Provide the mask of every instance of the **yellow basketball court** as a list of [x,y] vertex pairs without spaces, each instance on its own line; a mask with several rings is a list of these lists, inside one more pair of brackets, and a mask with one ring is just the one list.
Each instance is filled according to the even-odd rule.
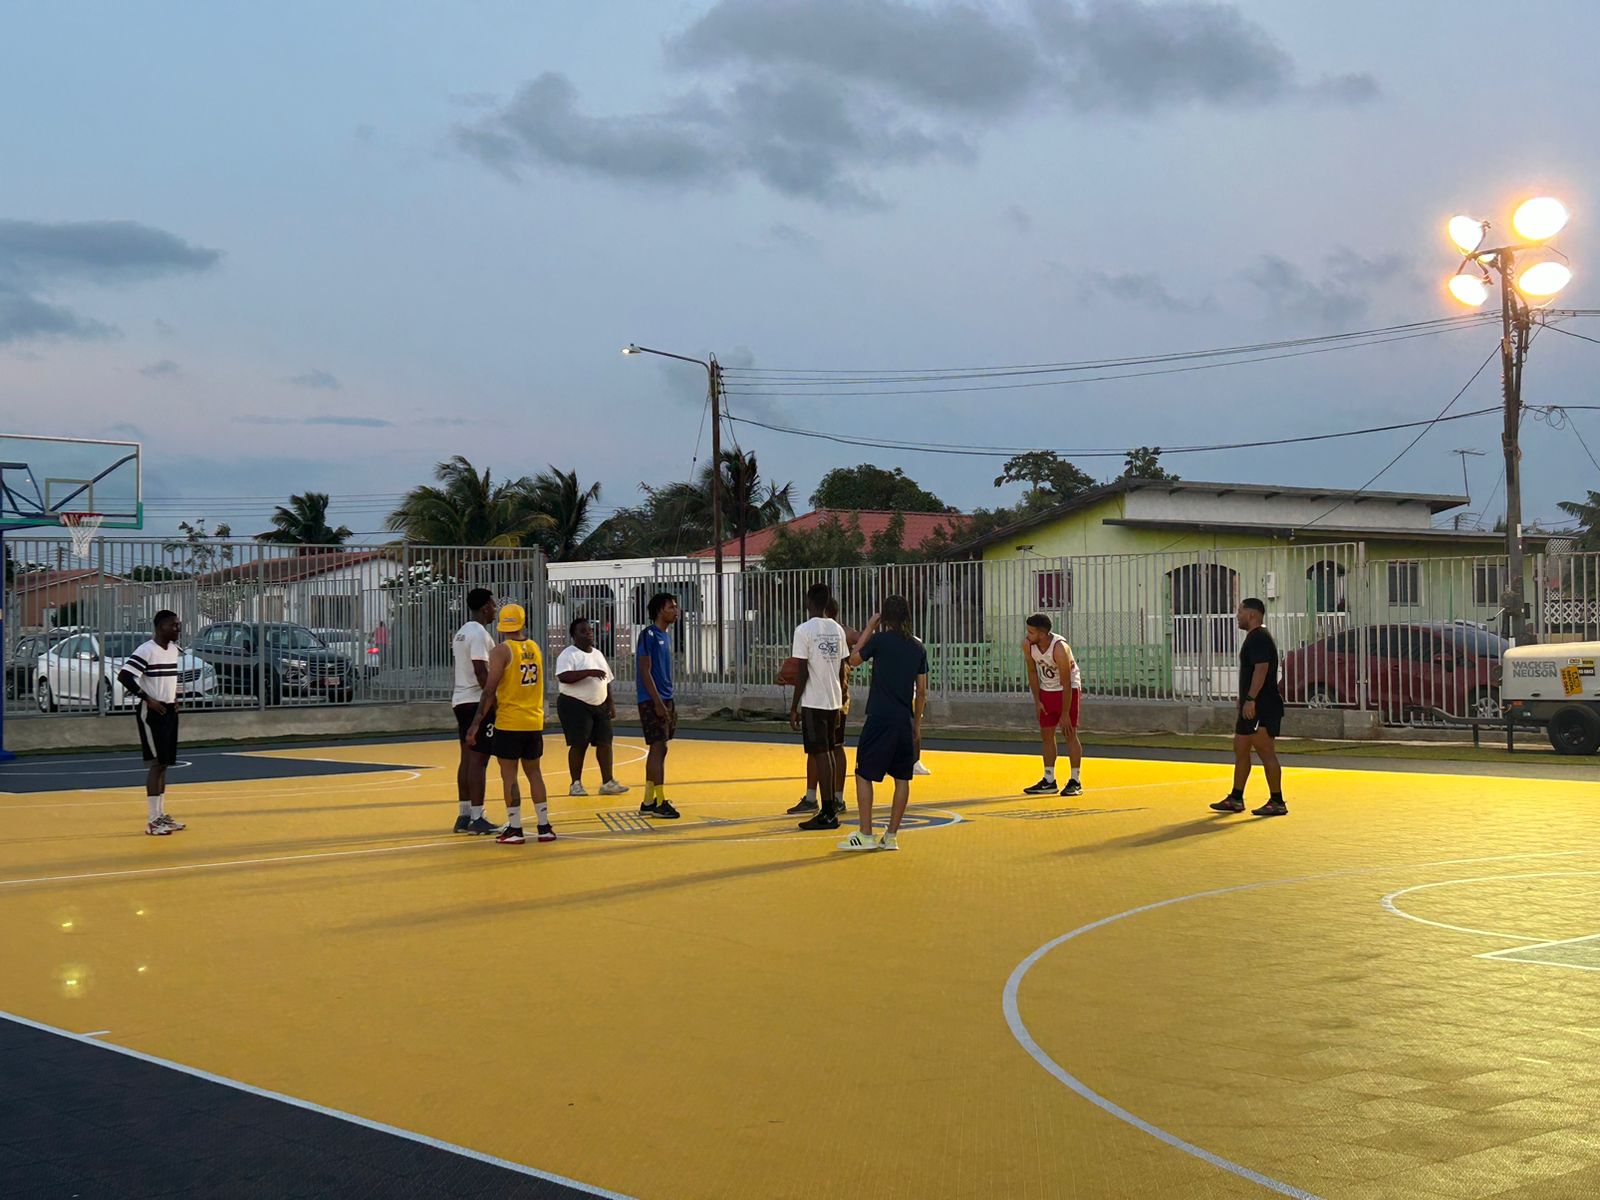
[[[514,847],[453,835],[455,742],[431,741],[227,753],[239,779],[188,783],[176,767],[167,807],[190,827],[173,838],[144,838],[138,763],[89,757],[0,797],[9,835],[0,846],[1,1007],[6,1013],[564,1177],[602,1193],[639,1197],[1244,1197],[1275,1194],[1335,1198],[1595,1197],[1600,1191],[1600,819],[1592,767],[1549,778],[1289,767],[1287,819],[1212,815],[1205,806],[1228,790],[1226,764],[1090,758],[1079,799],[1022,797],[1039,764],[1027,755],[930,750],[898,853],[839,853],[837,835],[794,831],[803,757],[791,743],[681,739],[669,757],[668,792],[685,819],[651,824],[636,815],[644,749],[632,738],[617,745],[625,797],[568,799],[558,737],[546,757],[557,843]],[[504,813],[491,778],[489,818]]]

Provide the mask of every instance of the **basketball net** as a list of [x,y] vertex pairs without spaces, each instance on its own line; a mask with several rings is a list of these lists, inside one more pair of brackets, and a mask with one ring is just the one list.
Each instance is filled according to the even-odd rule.
[[82,512],[61,512],[59,516],[60,523],[68,532],[71,538],[73,556],[81,560],[88,558],[92,544],[105,518],[103,514]]

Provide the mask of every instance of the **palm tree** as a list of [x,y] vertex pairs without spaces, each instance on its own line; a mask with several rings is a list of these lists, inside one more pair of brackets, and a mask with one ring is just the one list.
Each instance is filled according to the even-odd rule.
[[551,526],[536,538],[552,560],[565,561],[588,556],[582,551],[594,524],[590,511],[591,505],[600,499],[601,489],[599,482],[581,489],[575,471],[562,472],[552,464],[549,471],[539,475],[532,481],[531,500],[537,510],[550,519]]
[[388,529],[401,533],[409,543],[440,545],[510,547],[523,545],[554,526],[552,519],[538,510],[532,496],[534,483],[526,477],[496,484],[488,468],[480,473],[465,457],[458,455],[436,465],[434,474],[439,486],[423,485],[411,489],[385,523]]
[[255,537],[258,542],[298,546],[302,555],[316,547],[342,544],[352,536],[352,530],[342,525],[335,529],[329,525],[327,515],[331,497],[325,493],[308,492],[304,494],[291,495],[288,506],[278,506],[272,518],[273,529]]
[[1587,502],[1559,501],[1557,506],[1565,513],[1579,522],[1580,528],[1578,532],[1578,548],[1585,551],[1600,550],[1600,493],[1592,490],[1587,493]]
[[[793,481],[782,486],[762,482],[755,453],[732,450],[722,454],[722,478],[725,520],[728,530],[739,539],[741,572],[747,565],[746,545],[749,533],[774,525],[793,517]],[[712,469],[708,466],[703,474],[705,490],[709,493]]]

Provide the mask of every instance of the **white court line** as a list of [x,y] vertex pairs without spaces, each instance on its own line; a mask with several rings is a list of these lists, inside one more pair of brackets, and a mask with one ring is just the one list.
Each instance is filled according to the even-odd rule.
[[1564,877],[1580,877],[1600,875],[1600,871],[1579,871],[1575,872],[1553,872],[1468,878],[1430,882],[1400,889],[1381,898],[1381,906],[1393,915],[1427,925],[1452,931],[1506,940],[1555,945],[1540,935],[1529,935],[1477,929],[1424,918],[1400,908],[1395,902],[1398,897],[1414,892],[1433,888],[1510,880]]
[[84,1034],[81,1036],[88,1038],[96,1038],[101,1037],[112,1032],[108,1029],[105,1030],[91,1031]]
[[1199,892],[1149,903],[1090,922],[1044,943],[1017,965],[1006,981],[1002,995],[1002,1008],[1009,1030],[1025,1052],[1053,1078],[1106,1113],[1177,1150],[1275,1192],[1301,1200],[1318,1200],[1315,1194],[1248,1168],[1188,1141],[1140,1117],[1103,1096],[1054,1060],[1035,1040],[1020,1015],[1019,990],[1024,979],[1034,966],[1055,948],[1078,937],[1127,918],[1185,902],[1280,885],[1297,884],[1386,871],[1423,869],[1438,866],[1580,855],[1589,851],[1568,851],[1502,855],[1353,869],[1322,874],[1255,882]]
[[119,1045],[96,1041],[92,1035],[81,1035],[0,1010],[0,1018],[37,1031],[53,1034],[84,1045],[92,1046],[249,1094],[285,1104],[517,1173],[567,1187],[606,1200],[632,1200],[626,1195],[504,1159],[439,1139],[253,1085]]
[[[98,771],[74,771],[68,772],[46,771],[20,771],[7,767],[0,779],[25,776],[30,777],[40,777],[59,776],[69,778],[80,776],[97,776],[126,774],[147,775],[149,768],[148,764],[140,763],[133,765]],[[191,760],[177,759],[168,770],[175,770],[191,767],[195,764]],[[86,789],[58,789],[62,790],[88,790]],[[95,761],[105,761],[103,758]]]
[[1588,971],[1600,971],[1600,965],[1587,965],[1529,957],[1528,952],[1559,946],[1570,945],[1586,942],[1600,942],[1600,935],[1593,934],[1580,937],[1554,940],[1531,945],[1506,948],[1492,952],[1481,953],[1473,957],[1509,962],[1551,966]]

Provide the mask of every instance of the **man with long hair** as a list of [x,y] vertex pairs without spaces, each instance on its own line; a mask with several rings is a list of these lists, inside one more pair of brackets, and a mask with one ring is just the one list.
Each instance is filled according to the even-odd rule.
[[[889,596],[863,632],[848,661],[852,668],[870,660],[873,665],[866,718],[858,741],[855,772],[860,829],[839,844],[844,850],[898,850],[897,836],[909,799],[909,789],[917,758],[921,720],[928,691],[928,663],[925,648],[910,632],[910,605],[903,596]],[[881,840],[873,834],[874,785],[887,776],[895,780],[890,820]]]

